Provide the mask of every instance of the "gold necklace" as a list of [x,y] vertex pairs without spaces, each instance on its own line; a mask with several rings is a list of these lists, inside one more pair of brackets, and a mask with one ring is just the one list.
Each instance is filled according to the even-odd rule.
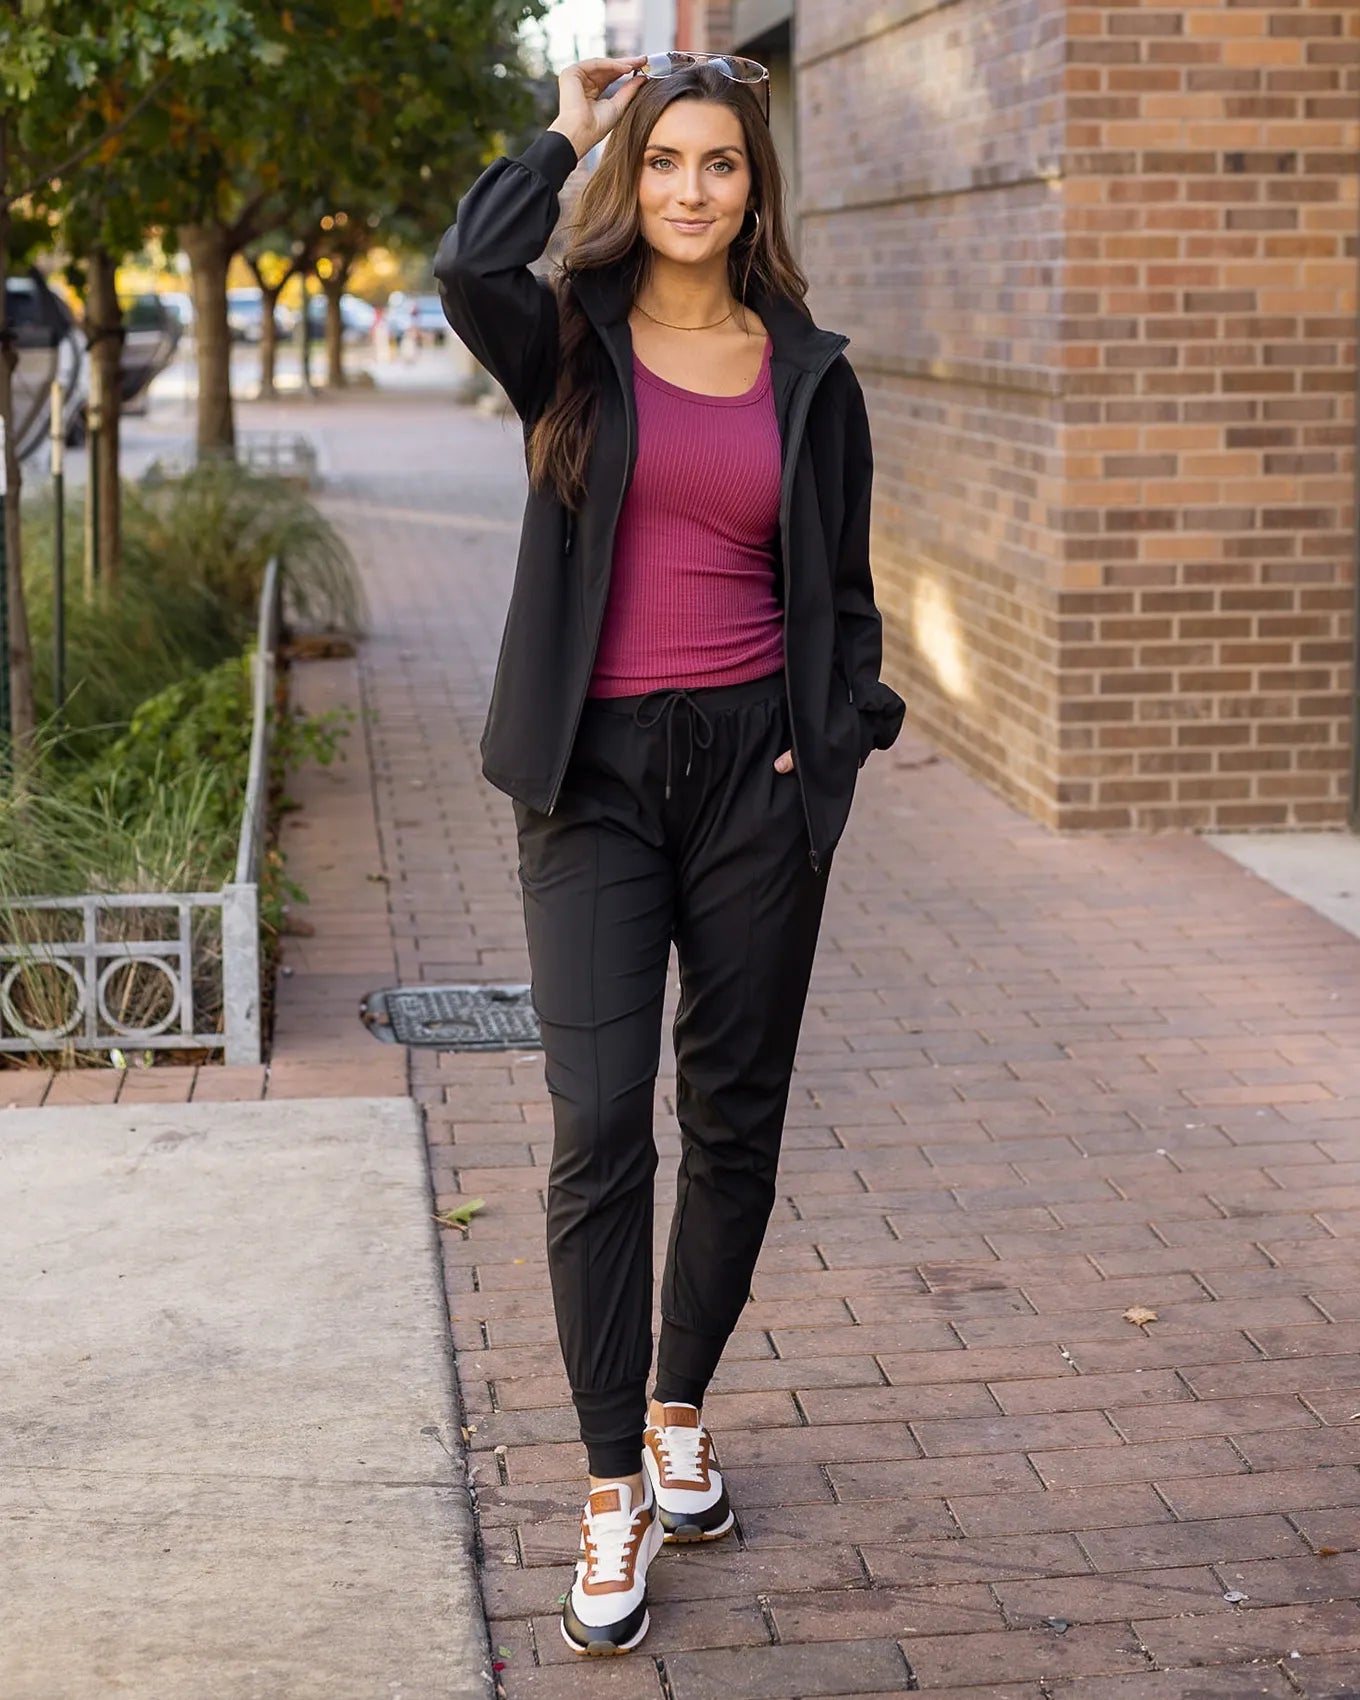
[[717,327],[732,317],[731,308],[718,320],[708,324],[697,326],[679,326],[657,319],[638,303],[634,301],[634,307],[652,322],[664,327],[684,331],[700,331]]

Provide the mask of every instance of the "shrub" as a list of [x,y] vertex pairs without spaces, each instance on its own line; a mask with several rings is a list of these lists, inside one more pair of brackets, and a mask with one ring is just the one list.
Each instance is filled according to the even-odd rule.
[[[293,486],[227,463],[211,461],[179,480],[126,489],[123,571],[115,594],[105,588],[87,603],[76,564],[83,519],[78,501],[68,517],[67,696],[64,728],[55,732],[52,668],[52,513],[50,501],[24,504],[25,569],[40,711],[49,729],[15,785],[0,790],[0,939],[33,950],[9,996],[31,1026],[57,1030],[72,1007],[70,978],[41,959],[43,944],[79,938],[79,915],[24,909],[19,900],[42,896],[214,891],[232,876],[244,800],[251,730],[251,670],[245,650],[255,637],[260,592],[269,559],[283,563],[285,618],[310,627],[357,635],[364,609],[352,558],[339,535]],[[292,714],[277,703],[271,790],[277,802],[285,771],[305,759],[333,760],[344,714],[311,719]],[[213,910],[195,909],[191,920],[196,1028],[220,1025],[220,930]],[[169,1007],[162,973],[131,961],[109,977],[108,1002],[129,1026],[151,1023]],[[149,939],[177,926],[173,912],[125,909],[102,924],[105,939]],[[284,899],[304,896],[287,882],[278,852],[266,853],[261,873],[261,916],[266,930],[279,926]]]
[[362,595],[349,550],[337,532],[302,494],[284,480],[246,470],[227,458],[204,461],[184,477],[133,488],[125,520],[125,569],[138,566],[175,582],[195,581],[216,605],[253,629],[265,568],[270,558],[277,555],[286,566],[286,603],[292,622],[356,634],[364,619]]
[[[79,501],[67,514],[66,668],[68,737],[61,745],[60,760],[88,760],[127,724],[134,708],[147,697],[241,652],[254,636],[264,571],[272,555],[283,562],[286,614],[295,623],[353,634],[360,630],[365,609],[353,561],[342,539],[304,496],[284,482],[224,462],[207,462],[177,481],[125,489],[124,569],[116,595],[102,594],[87,603],[76,570],[82,521]],[[40,718],[51,719],[55,711],[52,666],[52,513],[50,500],[26,504],[24,562]]]

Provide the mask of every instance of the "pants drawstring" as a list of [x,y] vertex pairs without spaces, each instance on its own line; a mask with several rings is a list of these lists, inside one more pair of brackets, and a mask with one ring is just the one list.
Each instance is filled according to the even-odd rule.
[[[665,799],[669,801],[672,793],[673,727],[675,710],[682,701],[688,708],[689,747],[684,776],[690,775],[695,748],[706,749],[711,746],[713,735],[712,723],[692,695],[684,688],[658,690],[650,693],[638,704],[633,715],[634,722],[642,729],[650,729],[664,717],[666,721],[666,760]],[[662,700],[652,707],[655,698]]]

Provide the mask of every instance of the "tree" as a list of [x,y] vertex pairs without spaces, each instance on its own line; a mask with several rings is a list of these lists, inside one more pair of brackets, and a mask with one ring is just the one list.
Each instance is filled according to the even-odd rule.
[[291,278],[301,272],[304,279],[311,263],[310,251],[305,244],[292,242],[286,233],[273,232],[247,250],[245,257],[261,293],[262,306],[259,397],[271,400],[275,395],[275,372],[277,347],[276,310],[281,294]]
[[100,427],[89,472],[90,481],[98,487],[98,530],[95,540],[96,560],[101,564],[104,591],[115,593],[121,573],[122,544],[120,459],[121,421],[120,365],[124,341],[123,313],[116,291],[116,269],[122,255],[100,241],[89,252],[85,317],[86,332],[100,400]]
[[427,169],[438,168],[446,181],[523,109],[525,97],[515,35],[522,20],[540,14],[543,0],[330,0],[330,5],[281,7],[261,0],[244,0],[254,21],[258,69],[247,81],[224,59],[201,60],[176,88],[161,158],[175,162],[161,211],[164,224],[175,226],[191,262],[199,358],[198,452],[230,451],[234,440],[226,311],[226,274],[232,257],[282,229],[297,235],[296,212],[317,203],[338,212],[351,185],[368,182],[381,197],[398,174],[393,154],[422,146]]
[[323,218],[322,250],[316,262],[326,308],[324,337],[327,387],[341,389],[347,381],[344,369],[342,300],[355,264],[374,242],[374,231],[367,223],[351,222],[349,214],[343,210]]
[[532,77],[516,59],[513,78],[504,60],[493,58],[479,67],[441,41],[434,43],[420,31],[383,31],[369,45],[341,113],[342,122],[323,150],[330,168],[319,186],[325,209],[316,237],[318,273],[327,304],[326,337],[328,384],[344,384],[341,299],[358,262],[380,240],[430,250],[449,223],[459,185],[470,180],[506,142],[506,135],[548,119],[556,81]]
[[4,595],[8,620],[8,656],[0,659],[9,671],[13,735],[22,751],[36,730],[32,662],[23,589],[19,511],[21,473],[14,446],[12,378],[16,357],[7,335],[5,288],[14,209],[60,192],[62,185],[90,175],[90,166],[105,167],[130,127],[153,106],[181,69],[254,44],[241,0],[15,0],[0,16],[0,348],[0,417],[5,433],[6,486]]

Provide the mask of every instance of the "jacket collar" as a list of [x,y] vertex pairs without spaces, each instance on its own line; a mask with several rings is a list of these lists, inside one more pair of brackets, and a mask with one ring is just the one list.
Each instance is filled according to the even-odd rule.
[[[750,304],[766,326],[772,341],[773,359],[814,371],[843,347],[847,338],[817,326],[803,307],[786,297],[772,295],[758,288],[752,290]],[[626,320],[632,304],[628,281],[621,268],[613,267],[575,273],[572,283],[585,314],[604,336],[627,331]]]

